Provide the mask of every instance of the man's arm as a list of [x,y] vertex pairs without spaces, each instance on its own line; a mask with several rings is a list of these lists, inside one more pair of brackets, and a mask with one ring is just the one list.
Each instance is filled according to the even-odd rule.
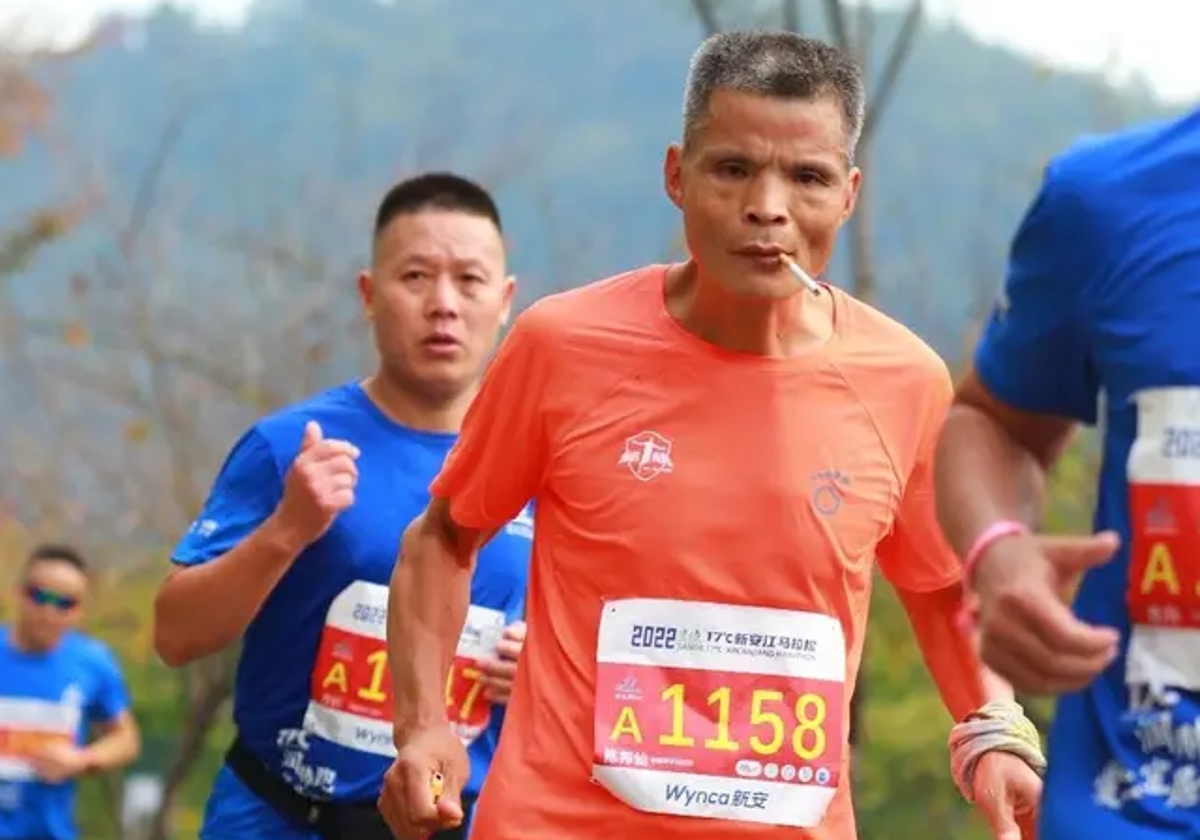
[[277,584],[300,554],[327,529],[337,513],[353,503],[357,449],[345,441],[323,438],[319,425],[310,421],[305,427],[298,454],[283,480],[268,442],[254,429],[243,438],[227,459],[201,515],[173,553],[177,565],[161,586],[155,601],[155,648],[164,662],[175,667],[220,650],[238,640]]
[[155,597],[154,638],[156,652],[167,665],[177,667],[220,650],[237,641],[276,584],[305,546],[302,540],[281,522],[275,511],[282,494],[282,482],[269,444],[258,430],[251,430],[238,442],[225,461],[201,513],[172,554],[176,566],[168,574]]
[[927,668],[949,713],[957,723],[989,702],[1014,700],[1012,687],[983,667],[973,637],[962,631],[959,620],[963,604],[963,588],[956,584],[929,592],[917,592],[895,589],[906,612]]
[[1091,291],[1096,277],[1103,278],[1105,256],[1116,239],[1108,229],[1102,203],[1091,198],[1089,168],[1076,166],[1069,156],[1052,163],[1011,244],[1003,294],[988,320],[976,350],[973,370],[962,382],[937,448],[936,473],[939,518],[952,547],[972,566],[967,571],[978,618],[981,653],[988,664],[1025,692],[1047,693],[1081,687],[1115,658],[1119,636],[1110,629],[1091,627],[1078,620],[1064,602],[1064,592],[1083,571],[1108,559],[1117,544],[1111,535],[1056,539],[1034,536],[1043,508],[1047,472],[1066,449],[1079,423],[1095,423],[1100,381],[1093,351],[1094,318]]
[[98,657],[99,688],[88,709],[88,717],[92,722],[97,737],[80,751],[80,758],[84,769],[88,771],[105,771],[131,764],[138,756],[141,748],[138,727],[130,709],[129,693],[119,664],[107,648],[101,648]]
[[96,725],[97,737],[90,744],[82,749],[82,757],[85,768],[91,771],[104,771],[126,766],[137,759],[141,749],[140,734],[134,718],[129,709],[118,713],[113,719]]
[[273,514],[233,549],[199,565],[178,567],[171,570],[159,589],[155,601],[155,649],[162,660],[171,667],[178,667],[231,645],[240,637],[284,574],[306,546],[305,542]]
[[906,613],[928,669],[951,716],[958,722],[991,701],[1013,700],[1012,688],[984,670],[973,638],[961,628],[964,600],[960,562],[946,541],[937,519],[934,492],[934,457],[937,440],[952,399],[953,387],[948,370],[942,364],[924,385],[926,395],[922,412],[904,437],[916,451],[895,516],[893,530],[877,550],[881,569],[896,591]]
[[398,747],[414,733],[445,719],[444,687],[469,606],[471,580],[479,550],[503,524],[512,519],[537,494],[549,464],[549,428],[556,413],[555,390],[548,385],[554,349],[546,344],[554,327],[536,305],[520,315],[483,376],[478,394],[467,411],[459,437],[430,489],[432,500],[426,511],[406,528],[389,590],[388,621],[388,650],[393,680],[395,737]]
[[995,522],[1014,519],[1035,530],[1042,513],[1047,473],[1068,446],[1078,426],[1069,418],[1035,414],[1014,409],[995,398],[972,370],[962,382],[939,442],[936,462],[937,504],[939,518],[948,540],[959,555],[965,558],[976,538]]
[[446,499],[434,498],[427,509],[406,528],[389,590],[388,609],[388,648],[393,677],[394,721],[396,732],[407,732],[444,721],[445,712],[444,682],[451,667],[470,603],[471,581],[479,551],[492,535],[456,525],[450,514],[450,504]]

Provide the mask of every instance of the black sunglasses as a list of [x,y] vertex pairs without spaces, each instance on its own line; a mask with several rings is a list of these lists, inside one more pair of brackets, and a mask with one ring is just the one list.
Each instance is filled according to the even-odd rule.
[[36,586],[32,584],[27,584],[25,589],[27,597],[35,604],[43,606],[51,606],[60,611],[67,611],[78,605],[78,599]]

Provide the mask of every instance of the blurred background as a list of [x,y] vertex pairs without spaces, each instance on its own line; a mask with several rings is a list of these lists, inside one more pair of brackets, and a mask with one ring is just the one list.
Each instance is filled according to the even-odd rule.
[[[377,202],[393,180],[427,168],[452,169],[482,180],[500,199],[522,303],[621,269],[680,256],[677,216],[659,188],[662,151],[678,135],[687,59],[706,33],[730,27],[781,26],[825,38],[856,53],[867,67],[872,102],[862,153],[866,193],[828,277],[908,323],[961,371],[982,317],[1000,285],[1007,242],[1050,156],[1084,135],[1180,111],[1200,93],[1185,5],[1168,0],[968,0],[859,4],[827,0],[200,0],[166,5],[144,0],[0,0],[0,446],[0,620],[11,613],[11,583],[26,548],[40,538],[75,540],[103,571],[88,628],[115,648],[127,670],[145,740],[143,757],[127,775],[85,781],[81,815],[85,838],[195,838],[207,790],[230,735],[231,653],[175,673],[158,662],[151,648],[151,598],[173,544],[196,512],[226,450],[259,413],[365,371],[370,351],[353,292]],[[856,720],[856,793],[862,840],[972,840],[988,833],[960,800],[949,778],[945,742],[949,724],[891,592],[878,587]],[[1088,528],[1095,461],[1093,440],[1085,436],[1057,472],[1050,523],[1055,530]],[[1033,705],[1042,723],[1052,710]]]

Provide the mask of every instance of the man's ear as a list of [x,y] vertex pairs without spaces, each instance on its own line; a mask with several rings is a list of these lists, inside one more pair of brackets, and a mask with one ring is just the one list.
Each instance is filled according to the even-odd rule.
[[508,275],[504,281],[504,287],[502,291],[503,301],[503,307],[501,313],[501,325],[507,327],[509,323],[511,314],[512,304],[515,297],[516,283],[516,279],[515,275]]
[[373,282],[371,272],[364,269],[359,274],[357,280],[357,287],[360,300],[363,310],[365,319],[369,322],[374,320],[374,307]]
[[682,183],[683,173],[682,163],[683,159],[683,148],[678,144],[670,144],[667,149],[664,157],[663,170],[664,188],[668,197],[676,207],[682,209],[683,201],[683,187]]

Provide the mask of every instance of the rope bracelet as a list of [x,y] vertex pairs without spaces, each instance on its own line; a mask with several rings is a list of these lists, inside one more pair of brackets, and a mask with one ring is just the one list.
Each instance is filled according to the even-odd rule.
[[974,802],[974,773],[979,760],[987,753],[998,751],[1012,754],[1021,759],[1039,775],[1045,774],[1046,760],[1041,747],[1040,735],[1019,704],[1012,701],[992,701],[973,713],[952,728],[948,742],[950,750],[952,775],[961,794],[968,803]]

